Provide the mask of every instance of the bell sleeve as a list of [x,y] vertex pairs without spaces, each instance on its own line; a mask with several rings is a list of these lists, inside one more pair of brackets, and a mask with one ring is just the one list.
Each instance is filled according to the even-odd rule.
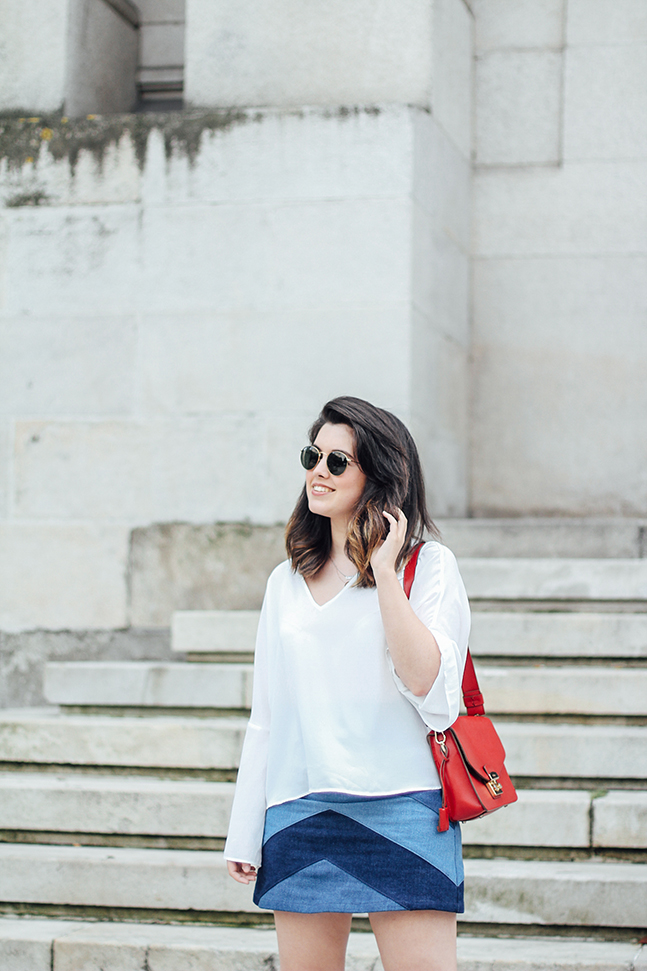
[[270,713],[268,670],[268,594],[266,593],[260,617],[256,641],[253,683],[252,709],[243,744],[224,855],[227,860],[248,863],[258,868],[261,862],[263,833],[266,807],[266,777],[269,745]]
[[442,732],[456,720],[460,709],[462,676],[466,658],[470,627],[470,611],[466,592],[454,554],[439,543],[427,543],[420,553],[410,597],[412,609],[434,636],[441,654],[441,664],[436,678],[427,696],[415,696],[397,675],[391,656],[387,650],[388,663],[398,689],[417,710],[429,729]]

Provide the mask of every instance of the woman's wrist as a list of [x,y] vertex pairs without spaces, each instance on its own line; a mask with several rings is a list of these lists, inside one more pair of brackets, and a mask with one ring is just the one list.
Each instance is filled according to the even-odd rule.
[[373,572],[376,584],[377,585],[385,585],[392,581],[398,582],[396,570],[395,569],[395,565],[388,566],[386,565],[377,567],[373,566]]

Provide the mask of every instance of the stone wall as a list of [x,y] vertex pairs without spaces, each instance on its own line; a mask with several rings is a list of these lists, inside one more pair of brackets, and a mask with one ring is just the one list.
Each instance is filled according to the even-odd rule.
[[421,448],[432,469],[442,454],[444,475],[431,480],[432,503],[440,512],[462,512],[465,500],[466,436],[465,408],[450,409],[437,387],[451,368],[455,400],[466,392],[469,162],[424,109],[392,106],[352,110],[236,111],[90,119],[79,123],[56,118],[6,120],[2,185],[4,260],[0,330],[5,351],[1,359],[3,521],[0,525],[0,627],[6,631],[123,628],[143,621],[134,617],[127,574],[133,530],[158,524],[247,522],[261,526],[285,522],[301,487],[298,450],[323,400],[350,390],[395,410],[420,431]]
[[[1,108],[34,108],[34,116],[4,115],[0,126],[0,632],[43,646],[52,631],[52,651],[88,651],[87,632],[106,631],[101,650],[151,651],[172,607],[257,606],[264,572],[281,556],[281,529],[301,485],[297,452],[321,403],[339,393],[354,393],[393,410],[409,423],[421,447],[435,516],[647,515],[646,433],[647,143],[645,112],[647,25],[641,0],[383,0],[349,0],[324,14],[304,0],[234,3],[187,0],[186,17],[180,0],[146,0],[140,70],[161,71],[167,94],[179,91],[178,51],[185,28],[186,111],[111,115],[75,119],[56,110],[87,88],[77,26],[84,11],[113,18],[115,29],[134,31],[118,10],[127,0],[54,0],[40,18],[32,0],[3,0],[0,21],[12,43]],[[246,530],[265,550],[253,571],[234,576],[243,555],[251,563]],[[60,42],[34,58],[38,37],[58,31]],[[112,43],[112,72],[128,45]],[[136,61],[128,47],[129,83]]]
[[476,0],[476,87],[473,318],[473,409],[471,419],[471,508],[474,515],[644,515],[647,510],[647,329],[644,316],[647,303],[647,17],[644,0]]
[[139,44],[137,7],[127,0],[26,0],[3,0],[0,4],[0,111],[15,111],[33,115],[44,112],[60,111],[72,118],[95,112],[116,112],[133,110],[136,98],[136,74]]

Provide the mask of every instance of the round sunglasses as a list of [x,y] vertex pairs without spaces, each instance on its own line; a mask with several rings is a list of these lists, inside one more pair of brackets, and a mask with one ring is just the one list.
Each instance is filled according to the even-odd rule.
[[301,451],[300,458],[302,466],[308,471],[314,469],[325,456],[328,469],[332,475],[337,476],[341,475],[354,460],[350,458],[343,452],[338,450],[334,450],[327,454],[323,452],[313,444],[305,446]]

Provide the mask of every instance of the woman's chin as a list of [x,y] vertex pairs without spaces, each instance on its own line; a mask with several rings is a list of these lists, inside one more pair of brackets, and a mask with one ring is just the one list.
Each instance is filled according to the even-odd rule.
[[324,503],[323,503],[315,497],[309,497],[308,504],[310,512],[316,515],[327,517],[330,518],[330,513],[326,511]]

